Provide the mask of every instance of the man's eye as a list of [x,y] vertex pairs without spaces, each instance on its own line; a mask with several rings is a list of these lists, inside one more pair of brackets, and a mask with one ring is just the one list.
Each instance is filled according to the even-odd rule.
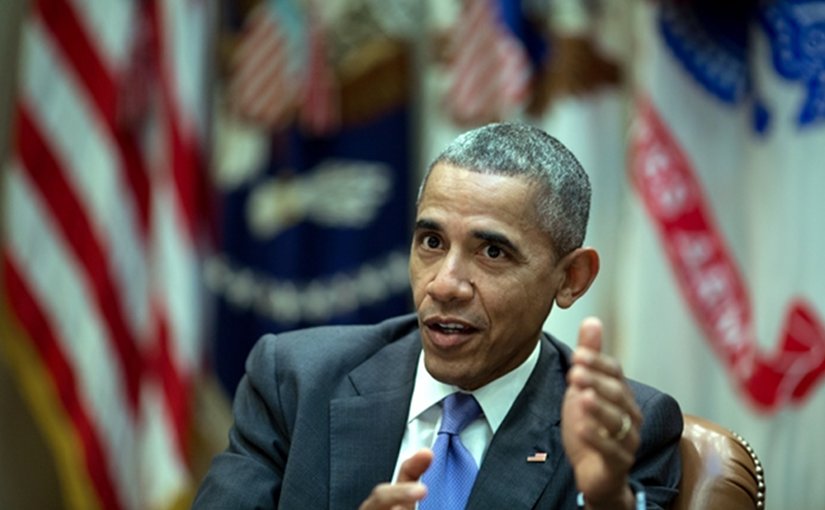
[[485,248],[484,252],[487,257],[492,259],[496,259],[501,257],[505,255],[504,251],[498,246],[490,245]]
[[439,239],[435,236],[431,235],[428,235],[423,238],[423,244],[428,248],[432,249],[436,249],[440,247],[441,243]]

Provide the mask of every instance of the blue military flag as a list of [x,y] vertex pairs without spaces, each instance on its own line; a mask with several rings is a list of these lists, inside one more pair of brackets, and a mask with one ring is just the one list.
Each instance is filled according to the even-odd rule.
[[239,29],[227,29],[226,92],[219,98],[216,160],[220,216],[220,249],[207,268],[207,282],[215,297],[215,369],[226,390],[232,394],[242,374],[245,357],[261,334],[329,323],[373,322],[410,310],[407,259],[411,217],[409,84],[408,49],[402,40],[382,25],[382,6],[326,13],[321,3],[281,1],[261,2],[247,13],[232,11],[227,19],[238,19]]

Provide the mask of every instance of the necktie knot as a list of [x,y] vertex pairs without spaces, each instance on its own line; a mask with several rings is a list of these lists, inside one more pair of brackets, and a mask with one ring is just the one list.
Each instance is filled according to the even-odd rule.
[[458,434],[481,414],[481,408],[472,394],[457,392],[446,397],[443,402],[442,422],[439,433]]

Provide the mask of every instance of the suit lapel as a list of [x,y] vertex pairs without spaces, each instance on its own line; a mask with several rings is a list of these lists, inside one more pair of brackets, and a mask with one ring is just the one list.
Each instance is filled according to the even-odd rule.
[[[556,483],[552,476],[558,471],[564,456],[560,433],[560,409],[565,389],[564,377],[567,365],[566,360],[552,343],[543,338],[539,361],[524,389],[517,398],[504,421],[494,436],[483,461],[467,508],[475,510],[509,508],[532,508],[551,482]],[[528,462],[528,458],[538,453],[547,453],[546,462]],[[558,483],[567,483],[561,479]]]
[[357,508],[377,484],[390,481],[393,473],[408,414],[420,346],[419,335],[415,332],[386,347],[350,373],[347,384],[338,392],[341,396],[332,400],[330,406],[330,508]]

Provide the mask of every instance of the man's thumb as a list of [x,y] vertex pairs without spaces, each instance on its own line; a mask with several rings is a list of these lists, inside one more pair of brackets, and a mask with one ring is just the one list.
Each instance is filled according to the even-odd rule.
[[599,318],[593,317],[587,317],[581,322],[578,339],[578,346],[601,352],[602,346],[602,324]]
[[413,482],[418,480],[428,468],[434,458],[431,449],[423,448],[408,458],[403,462],[399,471],[397,482]]

